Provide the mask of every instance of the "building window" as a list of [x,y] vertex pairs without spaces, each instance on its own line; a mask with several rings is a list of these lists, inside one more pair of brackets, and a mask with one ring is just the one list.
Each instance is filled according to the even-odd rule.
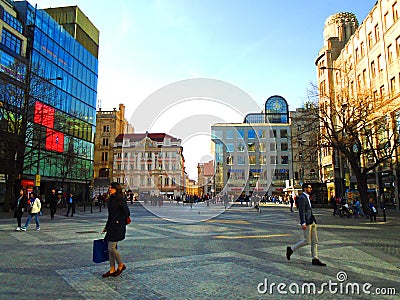
[[266,165],[267,164],[267,160],[266,156],[260,156],[260,164],[262,165]]
[[108,162],[108,152],[102,152],[102,161],[104,162]]
[[276,165],[277,163],[277,156],[270,156],[270,162],[272,165]]
[[384,15],[383,20],[383,30],[386,31],[388,27],[388,13],[387,11]]
[[360,47],[360,52],[361,58],[364,57],[365,54],[364,43],[365,42],[361,42]]
[[396,91],[396,84],[395,77],[394,77],[392,78],[391,78],[390,82],[390,86],[391,96],[395,95]]
[[7,47],[14,52],[20,55],[21,53],[21,45],[22,43],[20,39],[10,32],[3,28],[2,33],[2,38],[1,43]]
[[288,131],[285,129],[281,130],[280,131],[280,137],[283,138],[288,138]]
[[250,155],[249,158],[249,164],[251,165],[255,165],[256,163],[256,156],[254,155]]
[[234,147],[233,143],[227,143],[226,146],[226,151],[229,152],[234,152]]
[[104,125],[103,128],[103,132],[110,132],[110,126],[108,125]]
[[385,95],[385,89],[383,84],[380,88],[380,96],[382,100]]
[[367,38],[367,43],[369,50],[373,45],[373,43],[372,32],[369,32]]
[[276,130],[271,130],[270,133],[270,138],[275,138],[276,136]]
[[255,130],[248,130],[248,139],[255,139]]
[[234,138],[234,134],[233,130],[227,130],[226,133],[226,139],[233,139]]
[[393,59],[392,46],[392,44],[390,44],[387,48],[387,59],[389,64],[392,63]]
[[276,151],[277,148],[276,143],[270,143],[270,151]]
[[392,10],[393,22],[396,22],[398,19],[398,13],[397,6],[397,2],[395,2],[392,6]]
[[377,60],[378,64],[377,68],[378,66],[378,73],[379,73],[383,70],[383,66],[382,55],[378,55]]
[[243,156],[239,156],[237,157],[238,159],[238,165],[244,165],[245,163],[245,157]]
[[371,63],[371,77],[374,78],[375,78],[376,74],[375,63],[373,60]]
[[281,164],[286,164],[284,165],[288,164],[289,161],[288,156],[281,156]]
[[107,168],[103,168],[99,170],[99,177],[109,177],[109,169]]
[[226,159],[227,166],[228,165],[232,165],[233,163],[233,156],[228,156]]
[[276,169],[274,172],[275,178],[279,180],[288,180],[289,178],[289,170],[285,169]]
[[240,141],[237,148],[238,152],[244,152],[245,150],[245,145],[241,142]]
[[266,138],[266,130],[262,129],[260,130],[258,130],[258,137],[261,138]]
[[288,143],[281,143],[281,151],[288,151]]
[[259,151],[262,152],[266,152],[266,144],[264,143],[259,143]]
[[256,150],[255,143],[248,143],[248,151],[251,152],[255,152]]
[[380,40],[380,29],[378,24],[376,25],[375,26],[374,30],[375,36],[375,40],[376,42]]
[[243,130],[239,130],[237,131],[238,133],[238,139],[244,139],[245,135],[245,131]]
[[108,146],[109,145],[109,141],[108,138],[103,138],[102,143],[103,146]]

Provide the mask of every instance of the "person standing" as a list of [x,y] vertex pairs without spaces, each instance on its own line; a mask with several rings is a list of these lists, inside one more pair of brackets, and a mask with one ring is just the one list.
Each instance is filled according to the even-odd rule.
[[374,199],[371,197],[369,200],[369,205],[368,203],[369,209],[369,213],[371,223],[373,221],[377,222],[376,221],[376,219],[378,211],[374,202]]
[[290,212],[294,212],[293,209],[294,204],[294,200],[292,195],[289,196],[290,206]]
[[311,244],[312,265],[322,266],[326,266],[326,264],[321,262],[318,258],[318,246],[317,225],[315,216],[313,215],[310,197],[312,190],[312,186],[305,182],[302,186],[303,193],[299,196],[298,203],[298,208],[300,219],[300,223],[303,231],[304,237],[303,239],[292,246],[288,246],[286,252],[286,256],[287,260],[290,260],[291,255],[300,248],[309,244]]
[[18,198],[16,200],[14,204],[14,218],[18,219],[17,220],[17,226],[15,230],[16,231],[20,231],[21,229],[21,219],[24,212],[25,210],[26,212],[28,200],[26,195],[25,194],[23,189],[20,189]]
[[55,189],[52,189],[51,192],[52,193],[48,196],[50,208],[50,213],[51,219],[54,219],[54,215],[55,215],[57,209],[57,205],[58,199]]
[[68,217],[71,210],[71,217],[73,217],[73,215],[75,212],[75,197],[72,192],[70,192],[66,199],[67,207],[67,212],[65,216]]
[[[123,263],[122,258],[117,248],[118,242],[125,239],[126,229],[126,220],[129,215],[130,217],[130,212],[122,192],[122,188],[120,184],[116,182],[112,182],[109,187],[109,197],[107,202],[108,208],[108,218],[105,226],[103,230],[106,234],[104,239],[107,241],[108,245],[109,258],[110,266],[110,270],[102,275],[102,277],[119,276],[126,268],[125,264]],[[114,267],[117,262],[117,269]]]
[[36,226],[36,230],[40,230],[40,226],[39,219],[38,217],[41,209],[41,202],[39,198],[35,196],[36,195],[32,192],[29,197],[27,205],[29,214],[25,224],[21,229],[22,231],[26,231],[32,218],[34,217],[35,219]]
[[331,194],[330,202],[333,208],[333,215],[336,215],[337,211],[337,204],[336,199],[334,195],[335,194]]

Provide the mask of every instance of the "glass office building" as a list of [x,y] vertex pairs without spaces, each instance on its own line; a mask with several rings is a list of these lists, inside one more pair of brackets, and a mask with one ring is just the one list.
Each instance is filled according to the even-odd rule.
[[[80,195],[82,200],[88,196],[88,187],[92,179],[93,171],[94,140],[98,73],[98,59],[71,35],[44,10],[38,10],[26,1],[14,2],[14,4],[28,40],[26,53],[29,61],[26,74],[30,85],[29,104],[31,111],[28,120],[32,124],[28,128],[27,150],[24,165],[25,165],[22,183],[28,186],[33,184],[40,187],[41,194],[47,194],[50,188],[67,191],[71,190],[76,194]],[[33,84],[41,80],[47,83],[51,96],[33,93]]]
[[288,182],[293,176],[292,171],[291,130],[288,117],[289,109],[287,102],[283,97],[274,95],[268,98],[265,104],[265,113],[251,113],[246,116],[243,123],[217,123],[212,126],[212,139],[215,151],[215,192],[236,196],[245,195],[278,195],[283,194]]

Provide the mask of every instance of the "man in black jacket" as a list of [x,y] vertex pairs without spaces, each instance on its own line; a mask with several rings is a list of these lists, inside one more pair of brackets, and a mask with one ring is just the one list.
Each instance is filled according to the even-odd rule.
[[298,249],[306,245],[311,244],[312,264],[320,266],[326,266],[326,264],[321,262],[318,258],[318,245],[317,226],[315,217],[313,214],[311,204],[310,197],[312,190],[312,185],[305,183],[302,186],[303,193],[299,196],[298,203],[298,209],[300,218],[300,222],[304,235],[304,239],[300,241],[291,247],[289,246],[287,247],[286,256],[288,260],[290,260],[290,256]]
[[52,189],[50,195],[48,197],[49,202],[50,206],[50,211],[51,219],[54,219],[55,211],[56,213],[58,198],[55,189]]

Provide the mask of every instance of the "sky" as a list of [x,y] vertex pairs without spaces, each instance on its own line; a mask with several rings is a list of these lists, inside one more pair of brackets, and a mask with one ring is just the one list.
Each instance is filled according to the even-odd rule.
[[[249,107],[254,108],[254,103],[261,109],[269,96],[279,95],[287,99],[290,111],[302,106],[307,97],[307,90],[316,80],[315,60],[319,51],[323,46],[323,28],[325,20],[331,15],[340,12],[353,12],[361,24],[375,4],[377,0],[289,0],[285,1],[257,0],[64,0],[31,0],[31,4],[42,8],[77,5],[100,31],[98,90],[98,106],[107,111],[123,103],[126,107],[126,118],[131,121],[136,130],[146,130],[139,125],[144,122],[145,115],[135,113],[142,103],[152,101],[154,93],[175,83],[190,79],[206,78],[225,82],[248,94],[253,101]],[[229,104],[222,107],[208,101],[193,101],[183,106],[171,105],[160,109],[155,105],[151,108],[158,112],[157,117],[151,122],[150,131],[171,133],[172,129],[192,122],[213,122],[217,119],[223,122],[242,122],[245,112]],[[192,131],[182,138],[187,170],[191,178],[197,177],[197,162],[211,159],[210,134],[194,125]],[[198,112],[205,109],[209,112]]]

